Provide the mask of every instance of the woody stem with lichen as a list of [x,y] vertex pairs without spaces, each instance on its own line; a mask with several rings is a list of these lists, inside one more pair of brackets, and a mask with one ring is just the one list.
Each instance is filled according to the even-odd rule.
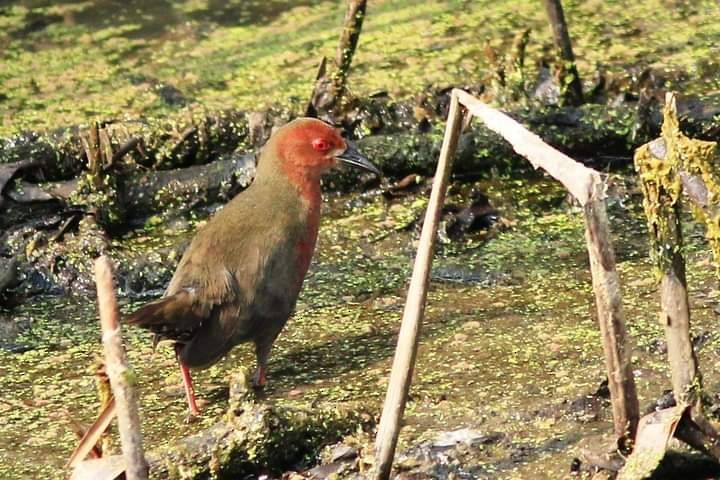
[[680,199],[682,191],[680,172],[689,151],[686,147],[687,138],[683,136],[679,129],[675,99],[673,95],[669,95],[666,104],[661,138],[644,145],[637,150],[634,159],[644,197],[643,203],[650,235],[651,253],[660,282],[661,321],[665,329],[673,389],[676,401],[691,406],[691,417],[713,444],[717,442],[717,433],[703,417],[701,401],[702,379],[690,336],[690,315],[684,259],[682,252],[683,239],[680,220],[681,210]]
[[[648,224],[650,243],[650,251],[661,286],[661,320],[665,328],[668,345],[668,355],[671,367],[673,388],[677,401],[692,403],[699,398],[695,386],[701,385],[696,359],[689,336],[690,315],[688,302],[684,259],[682,253],[682,234],[680,222],[682,185],[678,173],[677,153],[674,149],[672,130],[677,125],[672,106],[665,108],[662,144],[656,141],[642,146],[637,150],[634,159],[644,197],[643,205]],[[657,151],[666,151],[664,158],[660,158]]]
[[356,49],[365,15],[367,2],[366,0],[349,0],[344,21],[344,25],[335,59],[335,68],[332,75],[334,95],[336,104],[340,102],[345,92],[347,76],[352,62],[352,58]]
[[320,65],[316,81],[307,110],[307,116],[317,116],[321,118],[334,115],[338,111],[346,91],[347,77],[357,45],[365,16],[367,0],[347,0],[347,8],[335,58],[330,72],[326,73],[326,62],[324,58]]

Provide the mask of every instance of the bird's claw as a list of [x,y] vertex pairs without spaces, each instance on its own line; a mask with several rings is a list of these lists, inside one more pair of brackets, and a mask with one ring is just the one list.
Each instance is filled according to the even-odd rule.
[[200,411],[195,411],[197,412],[188,412],[187,416],[185,418],[185,424],[189,424],[187,425],[193,424],[199,421],[200,415]]

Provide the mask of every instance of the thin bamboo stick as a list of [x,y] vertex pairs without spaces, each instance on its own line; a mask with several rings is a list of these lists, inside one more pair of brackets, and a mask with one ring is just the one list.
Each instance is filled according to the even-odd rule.
[[148,476],[148,469],[145,459],[143,449],[137,398],[134,387],[133,374],[129,367],[122,341],[119,320],[119,313],[113,285],[113,268],[109,258],[103,255],[95,261],[95,271],[102,336],[106,360],[106,369],[114,395],[117,413],[119,431],[123,454],[125,461],[125,472],[127,480],[146,480]]
[[430,197],[426,212],[403,315],[398,341],[382,415],[376,438],[375,453],[376,465],[372,476],[377,480],[386,480],[390,475],[404,410],[412,378],[421,327],[426,301],[428,285],[436,235],[453,160],[461,128],[462,114],[457,97],[452,95],[445,133]]

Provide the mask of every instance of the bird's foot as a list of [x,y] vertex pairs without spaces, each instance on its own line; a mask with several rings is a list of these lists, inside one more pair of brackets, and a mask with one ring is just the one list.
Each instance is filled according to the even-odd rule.
[[194,412],[190,411],[188,412],[186,417],[185,418],[185,423],[189,425],[198,422],[200,418],[200,414],[199,410]]
[[264,368],[259,366],[256,370],[253,376],[252,385],[255,390],[260,390],[264,389],[267,383],[266,373]]

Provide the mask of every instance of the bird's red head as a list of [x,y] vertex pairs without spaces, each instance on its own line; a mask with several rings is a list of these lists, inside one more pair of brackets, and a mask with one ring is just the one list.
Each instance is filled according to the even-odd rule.
[[341,162],[371,171],[379,175],[379,170],[362,155],[357,150],[352,143],[344,139],[337,130],[320,120],[309,118],[299,118],[285,125],[272,135],[268,146],[275,150],[274,160],[280,163],[273,168],[279,168],[297,183],[301,181],[317,181],[321,175]]
[[288,123],[275,133],[279,155],[284,167],[293,169],[298,173],[302,172],[312,177],[320,175],[336,165],[335,157],[346,149],[346,142],[336,130],[327,124],[319,120],[307,118],[301,118]]

